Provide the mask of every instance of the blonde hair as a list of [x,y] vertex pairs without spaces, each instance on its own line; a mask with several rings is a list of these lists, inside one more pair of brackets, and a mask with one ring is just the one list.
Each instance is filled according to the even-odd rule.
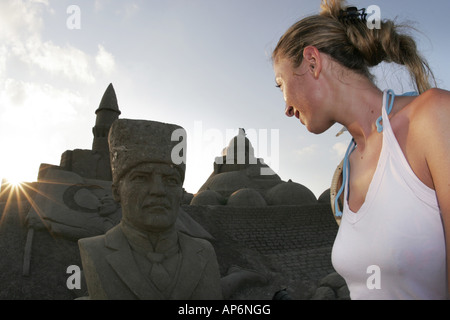
[[322,0],[320,14],[307,17],[299,21],[290,27],[280,39],[272,55],[272,60],[275,61],[281,57],[290,59],[295,67],[299,66],[303,59],[303,49],[308,46],[315,46],[319,51],[327,54],[343,66],[373,80],[369,68],[375,66],[384,61],[397,63],[406,67],[415,83],[417,90],[421,93],[431,88],[430,78],[434,80],[432,72],[427,62],[419,54],[414,39],[410,36],[399,32],[400,26],[395,25],[392,20],[381,20],[379,29],[370,29],[364,20],[359,19],[349,22],[344,22],[339,18],[341,10],[345,10],[345,0]]

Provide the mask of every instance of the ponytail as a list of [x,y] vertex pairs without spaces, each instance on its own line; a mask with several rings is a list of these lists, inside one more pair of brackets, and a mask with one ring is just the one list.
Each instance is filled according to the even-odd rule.
[[303,57],[303,49],[307,46],[315,46],[319,51],[327,54],[343,66],[373,80],[369,69],[383,62],[394,62],[407,68],[416,86],[417,90],[421,93],[431,88],[430,79],[434,80],[432,72],[427,62],[419,55],[416,44],[413,38],[406,34],[398,32],[400,27],[390,20],[381,21],[379,29],[370,29],[362,19],[354,19],[348,22],[342,21],[339,16],[345,8],[343,0],[322,0],[320,14],[305,18],[290,27],[280,39],[272,55],[273,62],[282,57],[290,59],[296,68],[301,64]]

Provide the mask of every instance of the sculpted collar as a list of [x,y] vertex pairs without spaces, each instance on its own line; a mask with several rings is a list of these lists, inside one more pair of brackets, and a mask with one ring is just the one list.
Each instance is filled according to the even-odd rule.
[[[179,251],[178,234],[174,228],[171,229],[166,232],[156,234],[150,233],[146,233],[138,230],[128,223],[122,220],[121,223],[121,227],[123,232],[130,244],[133,250],[145,256],[152,256],[152,254],[161,254],[165,256],[169,256],[174,254]],[[155,245],[153,248],[153,242]]]

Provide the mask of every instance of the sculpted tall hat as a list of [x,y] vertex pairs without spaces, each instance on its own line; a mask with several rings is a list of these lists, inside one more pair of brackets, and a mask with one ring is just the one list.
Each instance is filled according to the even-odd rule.
[[178,125],[145,120],[119,119],[112,124],[108,137],[113,183],[118,183],[123,176],[131,169],[139,164],[147,162],[158,163],[165,163],[171,165],[179,171],[182,179],[184,181],[186,166],[186,131]]

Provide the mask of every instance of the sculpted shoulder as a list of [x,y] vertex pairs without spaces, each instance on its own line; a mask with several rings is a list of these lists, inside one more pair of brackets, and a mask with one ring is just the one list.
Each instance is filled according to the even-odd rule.
[[99,258],[98,254],[101,252],[108,253],[112,250],[120,247],[121,239],[124,238],[118,225],[109,230],[103,235],[92,237],[80,239],[78,240],[78,244],[80,249],[80,253],[89,255],[93,258]]
[[78,242],[79,247],[84,249],[85,251],[89,251],[104,247],[105,244],[104,235],[99,235],[101,236],[97,236],[88,238],[79,239]]

